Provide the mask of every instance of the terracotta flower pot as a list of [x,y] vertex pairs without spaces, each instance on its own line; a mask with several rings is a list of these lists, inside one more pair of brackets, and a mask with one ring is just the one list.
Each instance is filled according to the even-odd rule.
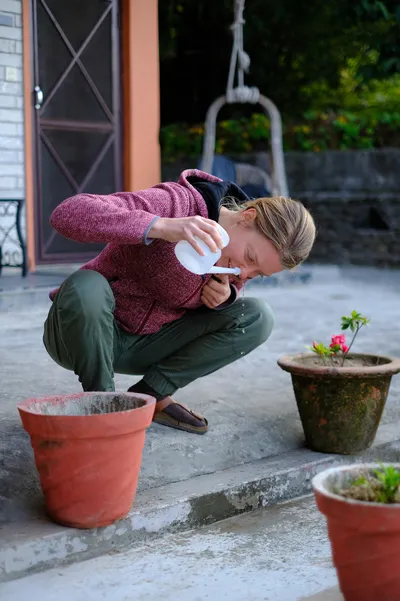
[[[358,501],[342,497],[334,492],[344,486],[353,478],[359,476],[361,471],[379,468],[374,463],[355,466],[343,466],[329,469],[322,472],[314,478],[312,483],[318,508],[326,517],[334,564],[337,571],[340,587],[346,601],[400,601],[400,504],[383,504]],[[400,468],[398,463],[395,468]]]
[[105,392],[87,392],[73,395],[28,400],[17,405],[24,428],[30,435],[36,464],[50,517],[60,524],[81,528],[92,528],[108,525],[128,514],[135,496],[140,468],[146,428],[151,424],[156,400],[146,395],[124,393],[120,394]]
[[293,387],[307,445],[311,450],[327,453],[350,454],[367,449],[374,440],[387,397],[392,376],[400,371],[400,360],[389,357],[363,354],[349,354],[350,365],[360,361],[360,365],[339,367],[316,365],[316,356],[310,352],[293,356],[284,356],[278,360],[278,364],[282,369],[291,373]]

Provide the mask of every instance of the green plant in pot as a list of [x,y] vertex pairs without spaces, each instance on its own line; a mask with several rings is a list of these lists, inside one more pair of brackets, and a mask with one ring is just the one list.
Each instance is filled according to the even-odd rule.
[[291,374],[293,387],[307,445],[312,450],[327,453],[350,454],[365,450],[373,443],[386,401],[392,376],[400,371],[400,360],[385,356],[350,352],[361,329],[369,324],[369,319],[354,310],[350,316],[342,316],[341,327],[342,331],[350,331],[353,337],[347,345],[345,334],[332,336],[331,343],[327,346],[319,342],[314,342],[309,353],[281,357],[277,362],[280,367]]
[[341,590],[346,601],[398,601],[400,597],[400,464],[361,464],[359,465],[334,467],[326,470],[315,476],[312,482],[317,505],[326,518],[331,546],[333,560],[337,573]]

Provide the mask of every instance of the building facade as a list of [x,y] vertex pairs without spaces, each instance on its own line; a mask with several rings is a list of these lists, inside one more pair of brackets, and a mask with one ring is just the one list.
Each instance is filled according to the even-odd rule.
[[[40,264],[85,261],[98,252],[99,247],[79,244],[62,238],[49,226],[49,217],[53,209],[65,198],[80,192],[107,194],[117,190],[145,188],[160,181],[159,122],[159,77],[157,0],[83,0],[0,0],[0,199],[24,198],[25,207],[22,217],[22,232],[27,244],[29,270]],[[7,228],[12,226],[13,215],[0,213],[0,227]],[[9,239],[4,245],[14,244]]]

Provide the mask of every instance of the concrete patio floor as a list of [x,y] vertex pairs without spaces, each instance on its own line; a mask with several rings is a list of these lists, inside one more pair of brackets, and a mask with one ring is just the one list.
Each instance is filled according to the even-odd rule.
[[[400,356],[400,323],[398,317],[400,274],[383,270],[327,267],[311,267],[313,278],[305,284],[296,279],[282,279],[279,285],[253,285],[248,287],[247,294],[266,298],[276,314],[276,327],[268,343],[236,363],[207,378],[197,381],[176,396],[205,415],[211,425],[206,436],[197,436],[156,425],[151,426],[147,435],[139,486],[141,491],[246,464],[265,458],[277,456],[303,447],[303,436],[289,376],[277,366],[276,361],[281,354],[300,352],[315,339],[328,340],[331,335],[339,332],[340,316],[356,308],[371,318],[371,325],[360,334],[356,350],[389,354]],[[43,323],[50,305],[47,287],[20,292],[9,291],[0,295],[0,339],[1,351],[0,376],[0,524],[34,519],[43,515],[43,502],[28,436],[22,429],[15,403],[29,397],[75,392],[81,390],[74,374],[60,368],[49,358],[41,342]],[[394,377],[382,424],[393,424],[400,422],[400,380]],[[133,382],[133,378],[116,376],[117,389],[126,390]]]

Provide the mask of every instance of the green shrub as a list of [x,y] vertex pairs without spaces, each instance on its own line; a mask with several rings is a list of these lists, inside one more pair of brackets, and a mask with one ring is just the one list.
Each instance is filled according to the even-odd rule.
[[[397,106],[389,107],[360,108],[356,111],[344,110],[336,111],[309,111],[304,114],[302,119],[295,122],[285,121],[283,125],[283,144],[286,151],[292,150],[309,151],[364,149],[396,146],[400,148],[400,102]],[[231,154],[264,150],[269,149],[270,133],[270,121],[264,113],[254,113],[251,117],[221,121],[217,124],[216,153]],[[164,126],[160,132],[160,138],[163,160],[169,162],[183,158],[193,158],[199,156],[202,151],[204,124],[191,126],[181,123]]]

